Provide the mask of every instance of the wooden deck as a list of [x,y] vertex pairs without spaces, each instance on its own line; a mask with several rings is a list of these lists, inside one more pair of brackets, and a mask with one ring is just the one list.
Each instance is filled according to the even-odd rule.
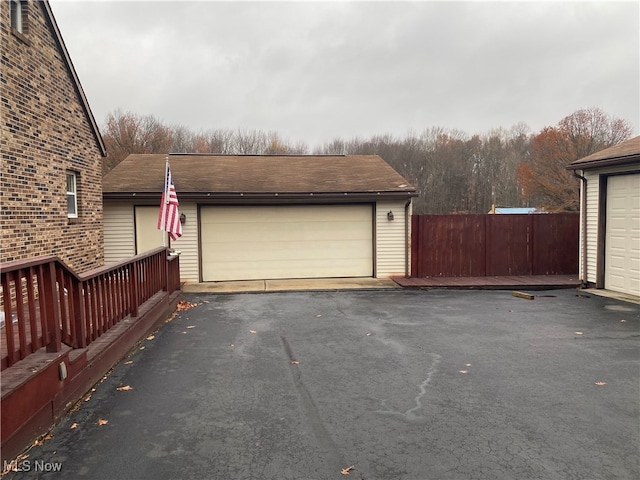
[[528,275],[523,276],[494,276],[472,277],[435,277],[413,278],[396,277],[392,279],[399,285],[406,288],[441,288],[464,289],[514,289],[537,290],[567,288],[575,288],[580,286],[581,282],[577,275]]

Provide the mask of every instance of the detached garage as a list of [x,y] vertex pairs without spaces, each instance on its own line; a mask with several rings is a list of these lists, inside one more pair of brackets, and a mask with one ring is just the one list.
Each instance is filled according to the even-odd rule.
[[580,274],[583,282],[589,285],[635,296],[640,296],[640,136],[639,136],[576,161],[569,166],[581,179],[581,209]]
[[[350,277],[385,277],[408,274],[411,200],[417,194],[413,187],[378,156],[362,155],[259,156],[171,154],[169,160],[183,218],[183,236],[172,242],[165,238],[166,244],[181,251],[181,278],[194,282],[263,279]],[[105,232],[105,261],[115,262],[163,244],[162,233],[155,228],[163,182],[166,155],[131,155],[106,175],[103,182]]]

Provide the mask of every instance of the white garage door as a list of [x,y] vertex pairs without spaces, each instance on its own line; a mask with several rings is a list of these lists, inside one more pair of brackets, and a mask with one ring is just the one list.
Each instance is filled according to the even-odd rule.
[[294,278],[349,277],[367,277],[373,275],[372,205],[345,205],[341,206],[265,206],[243,207],[202,207],[200,212],[202,277],[204,281]]
[[607,184],[606,224],[605,252],[605,288],[634,295],[640,295],[640,174],[634,174],[608,177]]

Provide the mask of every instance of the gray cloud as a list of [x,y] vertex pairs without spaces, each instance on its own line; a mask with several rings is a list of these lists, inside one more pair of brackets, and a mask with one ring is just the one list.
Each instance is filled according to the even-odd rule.
[[599,107],[611,115],[629,120],[638,134],[640,95],[639,3],[635,2],[194,2],[83,2],[51,0],[53,10],[98,123],[116,108],[142,114],[152,114],[170,124],[184,125],[193,129],[230,128],[273,130],[292,141],[304,141],[312,147],[329,139],[388,133],[400,136],[434,126],[459,129],[472,134],[525,121],[534,131],[553,124],[580,108]]

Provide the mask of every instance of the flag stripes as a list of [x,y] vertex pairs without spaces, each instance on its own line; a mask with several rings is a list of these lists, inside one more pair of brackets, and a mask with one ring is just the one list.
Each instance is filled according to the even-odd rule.
[[167,232],[173,241],[182,235],[182,227],[180,221],[178,208],[179,204],[169,165],[167,158],[165,173],[165,182],[158,219],[157,228]]

